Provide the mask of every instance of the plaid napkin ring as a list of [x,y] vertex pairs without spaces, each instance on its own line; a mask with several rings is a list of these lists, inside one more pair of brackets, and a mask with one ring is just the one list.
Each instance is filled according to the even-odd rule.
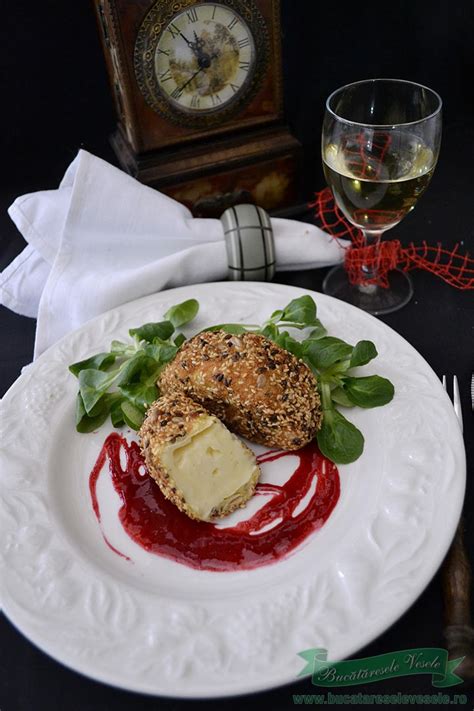
[[270,281],[275,275],[275,253],[272,227],[269,215],[262,208],[249,204],[243,204],[229,208],[222,214],[221,219],[224,230],[230,280],[260,281]]

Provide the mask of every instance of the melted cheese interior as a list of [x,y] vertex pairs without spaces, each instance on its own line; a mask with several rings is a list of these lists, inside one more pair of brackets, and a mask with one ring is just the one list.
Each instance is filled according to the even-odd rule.
[[183,495],[186,502],[201,520],[210,520],[212,512],[218,510],[224,514],[228,500],[235,500],[235,495],[242,495],[243,501],[249,497],[244,495],[248,490],[246,484],[252,484],[258,476],[258,466],[254,455],[216,418],[205,416],[198,419],[192,431],[172,444],[167,445],[161,452],[161,461]]

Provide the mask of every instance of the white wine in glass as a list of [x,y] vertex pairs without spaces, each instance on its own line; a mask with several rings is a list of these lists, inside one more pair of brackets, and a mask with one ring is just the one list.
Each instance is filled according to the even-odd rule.
[[[377,251],[382,234],[396,225],[415,205],[428,186],[438,158],[441,135],[441,100],[435,92],[420,85],[400,80],[375,79],[352,84],[335,91],[327,101],[322,140],[322,154],[325,177],[332,190],[336,203],[348,220],[363,231],[366,245],[373,245]],[[389,274],[389,288],[377,286],[377,273],[373,263],[361,266],[360,284],[351,285],[343,268],[338,266],[327,275],[323,287],[325,292],[349,302],[375,314],[386,313],[396,310],[408,302],[413,293],[412,281],[405,273],[395,270]]]

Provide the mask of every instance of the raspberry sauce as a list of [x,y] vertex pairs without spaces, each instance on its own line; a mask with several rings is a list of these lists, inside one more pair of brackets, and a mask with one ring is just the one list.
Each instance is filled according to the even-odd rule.
[[[211,523],[192,520],[179,510],[163,496],[158,486],[148,474],[137,442],[129,442],[117,433],[112,433],[106,439],[90,476],[89,483],[93,509],[100,523],[100,512],[96,492],[97,480],[107,460],[113,484],[122,501],[119,516],[124,529],[134,541],[148,551],[197,569],[211,571],[232,571],[253,569],[276,561],[286,556],[311,534],[323,526],[336,504],[341,490],[337,466],[322,455],[314,441],[297,452],[266,452],[257,459],[260,464],[288,456],[298,457],[299,463],[285,485],[258,484],[255,495],[268,497],[267,502],[250,518],[232,527],[220,528]],[[293,514],[309,491],[315,476],[318,476],[316,488],[303,510]],[[115,553],[122,554],[105,539]],[[120,451],[126,463],[124,468],[121,463]],[[271,528],[258,532],[272,524]]]

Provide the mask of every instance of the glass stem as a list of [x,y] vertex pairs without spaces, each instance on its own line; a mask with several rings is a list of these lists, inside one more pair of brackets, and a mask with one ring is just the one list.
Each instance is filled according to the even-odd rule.
[[[376,292],[378,288],[376,283],[366,283],[373,280],[378,276],[378,258],[374,261],[364,262],[361,267],[361,274],[362,282],[359,286],[359,290],[367,294]],[[378,249],[383,231],[363,231],[364,239],[364,247],[373,247],[376,254],[378,254]]]

